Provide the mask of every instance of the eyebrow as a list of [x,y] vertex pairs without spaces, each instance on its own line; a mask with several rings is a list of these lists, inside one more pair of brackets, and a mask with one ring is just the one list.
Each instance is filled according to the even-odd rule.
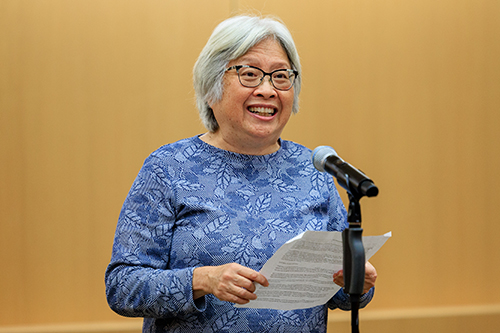
[[[271,68],[280,67],[286,68],[287,69],[291,68],[291,64],[289,62],[285,61],[279,61],[275,63],[271,63]],[[261,64],[255,57],[249,56],[245,56],[245,55],[240,58],[240,62],[244,62],[257,63]]]

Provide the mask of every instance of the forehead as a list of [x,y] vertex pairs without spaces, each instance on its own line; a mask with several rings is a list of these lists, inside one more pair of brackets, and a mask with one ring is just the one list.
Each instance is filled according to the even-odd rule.
[[266,65],[275,68],[279,67],[286,68],[290,68],[290,62],[287,54],[279,42],[273,39],[269,38],[260,42],[248,50],[248,52],[242,56],[230,62],[230,64],[245,64],[257,66],[262,66]]

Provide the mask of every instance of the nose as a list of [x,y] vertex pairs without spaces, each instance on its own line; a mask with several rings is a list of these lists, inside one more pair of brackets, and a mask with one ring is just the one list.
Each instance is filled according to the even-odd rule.
[[266,98],[270,98],[275,97],[277,93],[271,81],[271,76],[267,73],[263,78],[261,84],[255,88],[254,92],[257,96],[261,96]]

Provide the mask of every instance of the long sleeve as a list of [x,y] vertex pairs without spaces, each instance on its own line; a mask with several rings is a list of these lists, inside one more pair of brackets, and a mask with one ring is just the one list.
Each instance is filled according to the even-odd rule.
[[[339,309],[347,311],[351,309],[351,304],[350,299],[348,295],[344,293],[343,289],[340,289],[332,299],[328,303],[328,308],[333,309],[339,308]],[[360,297],[360,308],[366,307],[372,299],[374,295],[374,286],[370,291]]]
[[[221,265],[234,262],[258,271],[280,246],[299,233],[308,230],[342,231],[346,226],[346,212],[332,178],[316,170],[310,160],[311,150],[289,141],[282,141],[282,148],[273,154],[262,156],[243,155],[221,150],[193,137],[160,147],[144,163],[125,201],[118,221],[111,260],[105,275],[107,299],[111,308],[120,315],[144,317],[144,332],[191,332],[195,331],[218,332],[232,328],[245,332],[262,332],[273,326],[279,331],[326,332],[327,305],[289,311],[267,309],[235,308],[233,303],[221,301],[211,294],[193,301],[192,284],[194,267]],[[330,308],[350,309],[350,300],[340,291],[327,303]],[[368,294],[363,301],[367,303],[371,298]]]
[[168,178],[158,159],[154,157],[149,157],[139,173],[124,203],[117,225],[111,261],[107,269],[105,277],[107,299],[111,308],[118,313],[125,316],[135,316],[161,318],[175,317],[179,318],[204,309],[203,299],[195,303],[192,297],[192,281],[193,267],[181,269],[168,269],[172,238],[176,213],[172,207],[172,195]]

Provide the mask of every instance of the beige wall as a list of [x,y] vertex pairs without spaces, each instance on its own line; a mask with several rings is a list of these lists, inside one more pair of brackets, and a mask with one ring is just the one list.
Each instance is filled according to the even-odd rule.
[[[376,297],[363,313],[386,313],[386,321],[367,318],[367,325],[385,325],[385,332],[397,331],[393,308],[408,309],[408,317],[424,325],[431,316],[411,317],[411,313],[440,313],[438,309],[465,306],[498,309],[479,313],[494,318],[492,332],[499,329],[500,289],[498,285],[500,250],[495,244],[500,233],[500,42],[500,2],[496,0],[317,1],[289,0],[160,0],[156,1],[92,0],[1,0],[0,5],[0,231],[0,326],[126,321],[110,311],[105,303],[103,276],[110,254],[115,224],[123,200],[145,157],[160,145],[203,132],[194,105],[190,70],[214,26],[233,12],[259,11],[281,17],[293,33],[302,59],[304,80],[300,113],[292,118],[282,137],[310,146],[332,145],[340,155],[369,174],[381,189],[378,198],[362,199],[364,235],[378,235],[393,230],[393,237],[372,260],[379,272]],[[453,333],[468,325],[443,325]],[[459,319],[473,325],[472,315]]]

